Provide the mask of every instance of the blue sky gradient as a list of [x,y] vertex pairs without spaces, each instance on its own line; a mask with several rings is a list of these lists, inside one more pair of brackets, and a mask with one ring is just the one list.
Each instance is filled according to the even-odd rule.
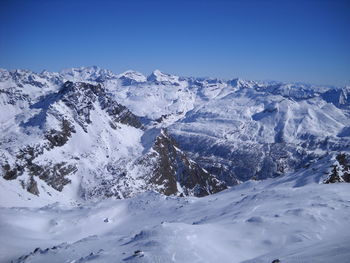
[[155,69],[186,76],[210,76],[224,78],[242,77],[246,79],[263,80],[299,81],[319,84],[350,85],[350,1],[330,0],[297,0],[293,1],[277,0],[216,1],[184,0],[173,1],[148,0],[101,1],[95,0],[10,0],[6,1],[2,0],[0,10],[0,67],[11,69],[22,68],[37,71],[44,70],[57,71],[65,68],[95,65],[112,70],[117,73],[132,69],[148,74]]

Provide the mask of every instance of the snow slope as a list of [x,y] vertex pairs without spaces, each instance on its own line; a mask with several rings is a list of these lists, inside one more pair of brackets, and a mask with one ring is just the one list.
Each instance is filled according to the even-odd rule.
[[[0,70],[0,218],[0,262],[261,262],[270,262],[278,258],[283,262],[350,262],[350,233],[347,227],[350,217],[350,179],[350,87],[323,87],[302,84],[180,77],[156,70],[148,77],[131,70],[118,75],[110,71],[96,67],[66,69],[59,73],[45,71],[40,73],[23,70]],[[225,183],[233,187],[226,190]]]
[[[226,188],[224,184],[204,170],[182,152],[172,138],[163,130],[159,128],[148,129],[142,125],[139,117],[135,115],[117,101],[107,91],[96,79],[121,78],[108,71],[93,67],[67,70],[61,74],[56,86],[52,84],[52,91],[38,92],[46,86],[47,72],[37,75],[27,71],[3,72],[3,87],[0,91],[0,107],[6,113],[1,120],[0,154],[2,157],[0,161],[1,184],[4,192],[13,192],[12,196],[20,202],[30,199],[36,199],[35,195],[46,201],[57,199],[73,202],[81,199],[126,198],[147,190],[154,190],[165,194],[192,195],[203,196]],[[129,72],[121,74],[130,78],[136,75],[135,82],[140,80],[139,73]],[[72,82],[65,79],[76,80],[86,79],[86,82]],[[37,81],[27,82],[35,76]],[[27,197],[26,191],[30,192],[33,196]],[[17,188],[12,182],[17,181]]]
[[277,176],[289,171],[295,171],[316,157],[320,157],[331,151],[348,151],[350,147],[350,105],[348,101],[350,94],[348,87],[341,88],[337,87],[316,86],[301,84],[290,84],[271,82],[258,82],[235,79],[229,81],[205,78],[185,78],[163,73],[157,70],[149,77],[147,82],[130,85],[120,85],[113,81],[103,82],[106,87],[116,99],[121,101],[137,115],[146,118],[148,126],[167,127],[171,135],[175,137],[181,149],[185,150],[195,161],[229,185],[233,185],[240,181],[244,181],[252,177],[260,179]]
[[144,193],[130,199],[82,203],[69,206],[56,203],[42,207],[32,208],[21,207],[1,208],[0,219],[0,248],[1,262],[83,262],[247,262],[271,262],[278,257],[283,263],[296,262],[349,262],[350,254],[350,232],[346,226],[350,219],[350,193],[348,184],[321,184],[325,172],[329,170],[329,158],[324,158],[297,173],[262,181],[250,181],[217,194],[201,198],[185,197],[168,197],[152,192]]

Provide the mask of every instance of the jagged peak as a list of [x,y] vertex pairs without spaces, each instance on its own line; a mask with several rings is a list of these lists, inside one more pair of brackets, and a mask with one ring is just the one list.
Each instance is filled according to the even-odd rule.
[[14,69],[16,70],[12,70],[8,72],[14,77],[27,77],[31,75],[35,75],[36,73],[30,70],[24,69]]
[[75,81],[84,81],[101,82],[108,79],[115,78],[116,78],[116,75],[111,71],[106,69],[102,69],[96,66],[90,66],[86,67],[80,67],[61,70],[60,73],[65,79]]
[[151,73],[157,76],[167,75],[171,75],[170,74],[164,73],[158,69],[156,69]]
[[100,91],[104,91],[104,88],[99,84],[95,85],[83,82],[78,82],[66,81],[62,86],[59,92],[62,93],[73,92],[81,90],[92,90],[93,92]]
[[128,70],[118,75],[118,78],[122,80],[123,80],[124,84],[131,84],[135,82],[138,83],[146,82],[147,80],[147,78],[141,73],[137,71],[132,70]]
[[1,68],[0,69],[0,81],[2,81],[6,80],[10,78],[10,72],[8,70]]
[[149,81],[161,83],[179,84],[179,77],[175,75],[167,74],[169,73],[164,73],[157,69],[153,71],[147,78],[148,82]]
[[94,66],[87,66],[77,67],[67,68],[60,71],[60,73],[65,74],[65,73],[74,72],[84,72],[82,71],[89,72],[95,72],[101,70],[98,66],[92,65]]

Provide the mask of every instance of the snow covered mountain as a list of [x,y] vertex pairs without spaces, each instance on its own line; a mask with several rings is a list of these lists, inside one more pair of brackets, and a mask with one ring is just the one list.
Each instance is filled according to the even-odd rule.
[[252,178],[262,179],[277,176],[289,171],[295,171],[305,165],[310,161],[335,151],[346,151],[350,148],[349,137],[349,87],[340,88],[336,87],[325,87],[300,84],[269,83],[248,81],[237,79],[227,81],[206,78],[202,79],[178,77],[163,73],[157,70],[148,77],[147,82],[135,83],[131,85],[118,85],[113,79],[103,83],[113,96],[137,115],[148,121],[147,125],[168,128],[169,133],[176,139],[181,149],[185,150],[197,163],[229,185]]
[[246,81],[241,79],[225,80],[174,76],[157,70],[148,76],[131,70],[118,74],[96,67],[83,67],[54,72],[35,73],[27,70],[0,71],[0,262],[252,262],[271,262],[277,258],[284,262],[347,262],[349,256],[349,232],[345,226],[349,220],[349,199],[350,165],[350,88],[287,83]]
[[[295,171],[322,157],[329,155],[335,156],[342,152],[348,154],[350,147],[350,88],[322,87],[298,84],[266,83],[235,79],[227,81],[207,78],[190,78],[174,76],[157,70],[147,77],[138,72],[128,71],[118,75],[97,67],[66,69],[59,73],[43,72],[39,74],[26,70],[0,71],[1,141],[1,177],[9,182],[6,187],[12,187],[16,184],[33,194],[49,200],[62,196],[75,200],[82,199],[98,199],[113,196],[120,198],[130,197],[139,192],[153,190],[167,194],[202,196],[220,191],[231,185],[251,179],[264,179]],[[17,190],[19,195],[23,196],[23,190]]]
[[[65,81],[64,77],[57,78],[61,83],[53,87],[51,92],[42,92],[43,96],[35,97],[37,89],[41,89],[46,83],[40,85],[36,83],[47,76],[28,77],[28,72],[16,72],[8,74],[22,74],[23,78],[5,78],[1,104],[7,115],[3,115],[2,124],[1,155],[2,178],[9,181],[15,181],[31,194],[50,199],[54,195],[69,197],[73,200],[81,198],[90,199],[114,196],[118,198],[129,197],[138,192],[153,190],[167,194],[191,195],[202,196],[225,189],[225,185],[200,167],[176,146],[176,142],[162,129],[146,130],[142,125],[138,117],[114,100],[99,83],[95,85],[81,82]],[[62,75],[74,72],[74,78],[82,79],[75,72],[80,72],[91,81],[92,76],[98,76],[89,69],[80,71],[75,70],[65,71]],[[29,82],[28,79],[37,79],[37,82]],[[24,85],[30,86],[28,94]]]

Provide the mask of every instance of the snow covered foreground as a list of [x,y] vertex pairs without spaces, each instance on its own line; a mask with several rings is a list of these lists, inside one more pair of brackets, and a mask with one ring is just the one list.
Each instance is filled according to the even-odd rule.
[[201,198],[189,197],[167,197],[157,193],[149,192],[140,194],[133,198],[121,200],[110,200],[69,206],[57,203],[38,208],[20,207],[2,207],[0,214],[0,262],[172,262],[271,262],[278,258],[282,263],[293,262],[350,262],[350,231],[348,225],[350,218],[350,193],[348,184],[320,184],[325,166],[316,163],[300,172],[262,181],[250,181],[216,194]]

